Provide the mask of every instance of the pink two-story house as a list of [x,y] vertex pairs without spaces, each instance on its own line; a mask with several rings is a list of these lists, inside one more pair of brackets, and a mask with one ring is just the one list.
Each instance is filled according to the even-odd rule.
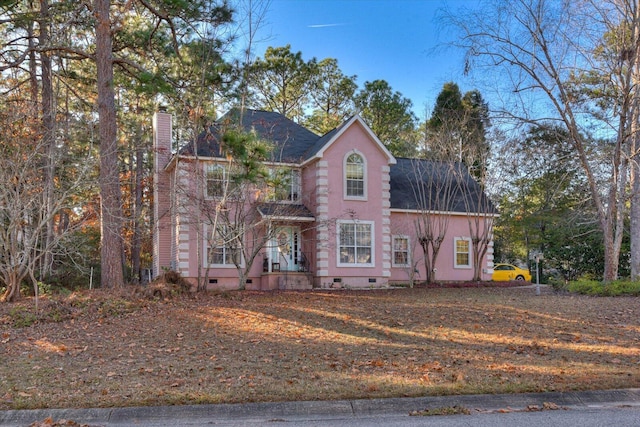
[[[395,158],[358,115],[321,137],[276,112],[247,110],[242,114],[233,109],[198,139],[172,151],[172,116],[160,111],[154,117],[155,184],[154,207],[153,272],[156,277],[165,269],[175,270],[196,285],[212,289],[236,289],[241,286],[240,271],[248,289],[376,288],[427,278],[422,245],[426,228],[434,235],[440,235],[439,252],[431,277],[439,281],[465,281],[473,279],[475,262],[483,280],[490,280],[493,265],[492,242],[488,242],[486,251],[474,257],[473,246],[479,233],[491,239],[490,228],[496,211],[467,171],[454,179],[442,171],[451,170],[450,165],[422,160]],[[227,159],[221,137],[227,125],[238,125],[273,143],[274,147],[268,167],[287,171],[286,189],[276,192],[280,196],[262,200],[253,195],[235,209],[250,210],[244,232],[229,238],[212,238],[224,222],[216,216],[222,206],[227,209],[240,198],[227,195],[221,205]]]

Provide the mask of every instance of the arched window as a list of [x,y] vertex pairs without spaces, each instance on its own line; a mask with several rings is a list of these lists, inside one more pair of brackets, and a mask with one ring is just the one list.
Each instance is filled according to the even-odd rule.
[[365,198],[365,162],[363,157],[357,153],[352,153],[347,158],[345,164],[345,198]]

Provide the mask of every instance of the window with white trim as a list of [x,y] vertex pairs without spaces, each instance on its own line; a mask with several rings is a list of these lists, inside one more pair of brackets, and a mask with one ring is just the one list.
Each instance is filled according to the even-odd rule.
[[344,167],[345,181],[345,185],[344,192],[345,198],[350,198],[361,199],[365,198],[366,192],[365,160],[363,156],[357,153],[351,153],[346,158]]
[[374,223],[369,221],[338,221],[337,225],[338,229],[338,266],[374,266]]
[[393,236],[393,255],[392,253],[393,266],[398,267],[404,267],[409,266],[409,240],[408,236],[395,235],[397,236]]
[[300,199],[301,187],[300,171],[296,169],[275,169],[270,171],[273,184],[273,193],[270,197],[270,199],[278,201],[297,201]]
[[206,182],[206,195],[208,198],[221,197],[224,195],[225,185],[225,169],[223,166],[216,164],[207,164],[206,167],[206,172],[205,176]]
[[213,227],[211,232],[207,237],[207,241],[205,242],[209,265],[216,266],[222,266],[235,267],[237,263],[241,263],[241,239],[242,234],[240,230],[236,230],[235,227],[230,227],[223,225],[219,225],[214,231]]
[[239,186],[237,182],[233,180],[228,167],[224,165],[215,163],[205,164],[205,189],[207,198],[220,198],[225,196],[232,199],[237,197],[237,191],[239,191]]
[[471,268],[471,238],[457,237],[454,240],[454,268]]

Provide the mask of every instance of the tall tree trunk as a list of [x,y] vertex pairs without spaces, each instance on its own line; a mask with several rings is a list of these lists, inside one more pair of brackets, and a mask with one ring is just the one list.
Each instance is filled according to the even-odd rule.
[[100,174],[99,178],[100,186],[101,212],[101,286],[111,288],[117,288],[124,286],[123,267],[122,217],[121,192],[119,177],[115,99],[113,85],[113,70],[112,41],[109,0],[94,0],[93,5],[96,22],[96,55],[100,148]]
[[142,189],[144,169],[143,158],[143,148],[140,140],[138,137],[136,141],[137,145],[135,156],[135,186],[134,190],[135,196],[133,214],[133,230],[131,256],[132,260],[132,274],[135,280],[140,281],[141,277],[141,219],[143,203],[142,197],[143,187]]
[[638,86],[640,83],[640,6],[633,9],[634,14],[633,39],[635,43],[634,49],[635,53],[633,57],[633,78],[634,90],[632,94],[631,132],[629,154],[629,173],[631,197],[630,198],[630,272],[631,280],[640,280],[640,162],[640,93]]
[[619,259],[619,250],[616,249],[613,226],[614,221],[610,221],[601,225],[603,232],[604,256],[604,266],[603,281],[605,284],[616,280],[618,275]]
[[432,260],[433,259],[430,250],[431,245],[428,240],[424,238],[420,238],[420,243],[423,253],[424,258],[423,260],[425,268],[425,283],[429,284],[434,282],[434,278]]
[[[46,207],[45,214],[51,217],[46,226],[43,247],[50,248],[54,233],[54,218],[51,212],[54,197],[55,155],[55,113],[52,77],[52,62],[48,52],[44,50],[40,53],[41,71],[42,123],[42,136],[47,152],[45,159],[44,201]],[[40,47],[49,45],[49,28],[50,20],[48,0],[40,0],[40,17],[39,24],[40,28],[39,43]],[[43,258],[41,274],[46,275],[51,272],[53,257],[51,252],[47,251]]]
[[640,162],[640,156],[638,152],[640,149],[640,131],[639,127],[640,113],[639,109],[640,99],[636,99],[634,113],[632,117],[631,138],[629,153],[629,167],[630,191],[631,191],[630,202],[630,278],[635,281],[640,279]]
[[638,136],[634,136],[634,140],[633,154],[631,158],[631,164],[630,168],[631,172],[631,189],[632,193],[631,197],[630,216],[630,254],[631,280],[640,280],[640,163],[640,157],[637,153],[638,149]]

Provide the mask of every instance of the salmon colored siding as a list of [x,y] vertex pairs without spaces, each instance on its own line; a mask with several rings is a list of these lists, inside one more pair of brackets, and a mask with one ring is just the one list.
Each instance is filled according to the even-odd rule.
[[[340,128],[318,148],[300,163],[301,195],[299,200],[313,215],[313,222],[273,223],[273,227],[285,227],[290,237],[297,233],[295,248],[308,262],[303,269],[285,273],[277,271],[273,256],[280,257],[277,246],[261,249],[248,274],[247,289],[287,289],[292,287],[309,288],[361,288],[382,287],[408,282],[412,271],[416,281],[424,280],[425,274],[422,250],[415,235],[416,211],[391,209],[391,169],[397,162],[358,115]],[[238,272],[234,265],[208,265],[206,235],[211,232],[197,203],[193,203],[193,196],[203,192],[203,176],[207,163],[216,162],[216,158],[171,155],[171,115],[161,112],[154,115],[154,203],[153,273],[158,276],[165,267],[175,269],[195,284],[199,277],[209,289],[234,289],[238,287]],[[473,268],[456,266],[455,241],[469,236],[468,220],[464,213],[449,214],[449,227],[438,258],[436,269],[436,280],[471,280]],[[397,235],[406,237],[409,266],[396,265],[394,258],[394,239]],[[363,180],[356,173],[349,175],[349,187],[356,196],[347,194],[347,160],[354,153],[363,160]],[[489,281],[492,264],[492,245],[487,256],[482,260],[483,278]],[[362,197],[358,196],[360,185],[364,186]]]
[[[436,262],[435,281],[467,281],[473,278],[473,266],[465,267],[455,267],[454,262],[455,250],[454,246],[456,238],[469,238],[468,217],[463,213],[459,213],[450,216],[446,230],[446,234],[441,246]],[[395,283],[406,283],[409,279],[410,269],[414,269],[414,280],[421,281],[425,279],[426,275],[423,250],[419,243],[415,234],[415,222],[419,215],[414,212],[393,211],[392,216],[392,236],[407,236],[409,241],[410,262],[408,267],[396,266],[392,267],[391,281]],[[491,244],[481,267],[483,271],[483,280],[490,280],[492,276],[489,272],[493,265],[493,247]],[[393,256],[393,249],[391,255]]]
[[[322,202],[320,214],[325,218],[328,224],[324,234],[319,237],[319,245],[324,246],[328,249],[323,252],[322,275],[318,282],[319,287],[345,286],[352,287],[387,286],[389,274],[389,230],[388,165],[390,160],[378,147],[360,123],[356,122],[340,135],[338,139],[324,151],[322,164],[327,167],[321,175],[326,181],[326,195],[320,197]],[[339,265],[338,221],[370,222],[373,227],[373,261],[371,266],[357,267]],[[346,158],[353,153],[360,155],[365,162],[365,193],[362,199],[348,198],[345,194],[345,166]],[[320,180],[319,184],[324,184],[325,180]]]

